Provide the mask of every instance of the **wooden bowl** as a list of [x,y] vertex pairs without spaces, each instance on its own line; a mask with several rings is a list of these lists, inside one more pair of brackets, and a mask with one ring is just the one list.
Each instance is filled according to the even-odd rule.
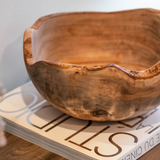
[[135,117],[143,114],[157,107],[160,103],[160,27],[160,11],[151,9],[140,9],[134,10],[109,13],[87,12],[54,14],[43,17],[36,21],[33,26],[25,31],[24,38],[24,57],[27,70],[30,77],[33,83],[42,96],[55,107],[65,113],[77,118],[89,120],[102,121],[113,121],[122,120]]

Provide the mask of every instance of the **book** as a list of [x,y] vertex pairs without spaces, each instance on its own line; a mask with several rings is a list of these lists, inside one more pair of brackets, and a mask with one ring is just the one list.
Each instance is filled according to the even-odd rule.
[[24,139],[40,146],[48,150],[64,157],[71,160],[133,160],[137,159],[147,152],[155,146],[160,143],[160,107],[157,108],[143,115],[133,119],[115,122],[97,122],[86,120],[82,120],[72,117],[61,112],[48,103],[38,92],[34,86],[31,81],[23,85],[6,94],[0,104],[0,114],[4,119],[6,123],[6,127],[5,130],[11,133]]

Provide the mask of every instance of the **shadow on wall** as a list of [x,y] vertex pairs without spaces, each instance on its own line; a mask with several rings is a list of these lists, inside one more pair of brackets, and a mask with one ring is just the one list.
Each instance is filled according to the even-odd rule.
[[12,43],[7,46],[3,54],[2,55],[0,65],[0,81],[2,82],[3,86],[6,90],[8,92],[21,85],[28,81],[29,81],[29,79],[25,66],[23,56],[23,33],[21,36]]

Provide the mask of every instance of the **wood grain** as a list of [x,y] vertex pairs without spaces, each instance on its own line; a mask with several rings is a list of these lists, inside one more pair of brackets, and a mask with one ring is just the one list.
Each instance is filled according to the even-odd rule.
[[47,100],[55,107],[65,113],[77,118],[98,121],[116,121],[135,117],[145,113],[157,107],[160,103],[160,27],[160,11],[151,9],[140,9],[134,10],[109,13],[87,12],[55,14],[40,18],[33,26],[25,31],[24,38],[24,57],[27,70],[32,81],[42,96]]
[[11,134],[6,132],[7,141],[8,141],[7,145],[5,147],[1,148],[0,149],[0,160],[68,160],[66,159],[48,151],[36,145],[22,139]]
[[160,153],[159,155],[160,151],[160,144],[158,145],[148,152],[138,159],[141,160],[159,160],[160,158]]

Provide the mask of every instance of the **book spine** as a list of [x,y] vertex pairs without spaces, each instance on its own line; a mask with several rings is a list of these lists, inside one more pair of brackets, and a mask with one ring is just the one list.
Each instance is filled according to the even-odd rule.
[[[135,160],[139,158],[154,147],[160,143],[160,127],[158,127],[157,131],[153,134],[151,134],[148,138],[143,141],[138,145],[137,145],[131,150],[127,153],[119,158],[118,160]],[[148,134],[150,134],[149,132]]]

